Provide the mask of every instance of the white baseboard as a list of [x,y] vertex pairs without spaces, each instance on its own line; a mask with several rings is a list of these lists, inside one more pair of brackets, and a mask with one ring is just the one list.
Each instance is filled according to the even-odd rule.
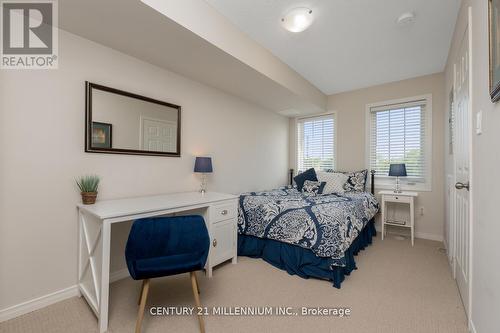
[[70,287],[33,299],[10,307],[0,310],[0,322],[2,322],[28,313],[45,307],[58,302],[69,298],[74,297],[79,295],[78,288],[76,285]]
[[[75,296],[79,296],[78,286],[75,285],[31,300],[0,310],[0,322],[6,321],[14,318],[34,311]],[[128,271],[126,268],[110,274],[110,283],[112,283],[130,276]]]
[[[429,233],[415,232],[415,238],[430,240],[444,242],[444,237],[441,235],[431,234]],[[376,231],[379,233],[381,233],[381,229],[380,225],[376,225]]]
[[415,237],[417,238],[430,240],[442,242],[444,241],[444,239],[442,235],[430,234],[429,233],[415,232]]
[[469,321],[469,329],[470,333],[477,333],[476,329],[472,320],[471,318]]
[[114,272],[110,274],[110,283],[112,283],[125,278],[130,277],[129,272],[127,268],[124,268],[124,269],[117,271]]

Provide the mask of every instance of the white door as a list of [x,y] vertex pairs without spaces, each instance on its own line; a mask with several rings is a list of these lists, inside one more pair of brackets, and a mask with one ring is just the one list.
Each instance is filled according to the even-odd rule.
[[177,144],[177,127],[176,123],[157,119],[145,118],[141,118],[141,125],[142,138],[141,136],[142,143],[141,145],[143,150],[161,152],[176,152]]
[[467,29],[464,36],[456,62],[455,71],[455,139],[455,178],[456,182],[454,192],[454,203],[455,249],[454,253],[455,271],[454,273],[466,312],[469,313],[468,305],[469,301],[469,285],[470,277],[469,273],[470,223],[470,194],[469,190],[470,160],[471,119],[470,114],[470,64],[469,29]]

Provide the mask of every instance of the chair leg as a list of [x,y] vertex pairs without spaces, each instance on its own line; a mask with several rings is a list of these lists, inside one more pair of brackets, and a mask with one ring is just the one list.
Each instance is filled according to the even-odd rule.
[[140,305],[142,296],[143,293],[146,280],[142,280],[142,284],[140,293],[139,295],[137,304]]
[[[201,306],[197,284],[196,273],[194,272],[190,272],[191,282],[196,305],[199,309]],[[201,333],[205,333],[204,323],[203,318],[200,314],[198,317],[200,327],[200,331]]]
[[145,279],[143,282],[143,288],[141,293],[141,297],[139,307],[137,320],[136,325],[135,333],[140,333],[142,324],[142,321],[144,316],[144,312],[150,284],[150,279]]
[[198,281],[197,276],[198,275],[194,274],[197,288],[198,294],[201,294],[201,291],[200,290]]

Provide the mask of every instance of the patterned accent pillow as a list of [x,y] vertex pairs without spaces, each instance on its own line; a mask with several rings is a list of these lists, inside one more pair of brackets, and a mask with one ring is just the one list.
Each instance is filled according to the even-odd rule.
[[346,184],[349,177],[346,174],[338,172],[330,172],[318,171],[317,174],[318,181],[327,183],[326,184],[322,194],[341,193],[345,193],[344,185]]
[[302,188],[302,192],[311,195],[322,194],[324,188],[326,184],[325,182],[314,181],[306,180]]
[[305,181],[307,180],[312,181],[317,181],[316,173],[314,168],[310,168],[294,177],[294,180],[297,186],[298,191],[301,192]]
[[[348,179],[345,185],[344,184],[344,189],[349,192],[363,192],[365,191],[368,172],[367,168],[364,170],[352,172],[341,172],[348,176]],[[331,169],[325,171],[332,173],[338,172]]]

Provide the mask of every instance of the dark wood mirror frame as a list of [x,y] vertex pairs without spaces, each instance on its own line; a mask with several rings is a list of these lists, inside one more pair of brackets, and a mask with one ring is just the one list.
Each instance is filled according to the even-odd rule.
[[[86,115],[85,146],[85,152],[94,153],[124,154],[133,155],[164,156],[180,157],[181,141],[181,106],[166,102],[157,100],[147,97],[97,84],[86,81],[85,83],[86,103],[85,101]],[[169,152],[151,151],[128,149],[92,147],[92,93],[93,89],[104,91],[124,96],[141,100],[147,102],[162,105],[171,108],[177,109],[177,144],[175,152]]]

